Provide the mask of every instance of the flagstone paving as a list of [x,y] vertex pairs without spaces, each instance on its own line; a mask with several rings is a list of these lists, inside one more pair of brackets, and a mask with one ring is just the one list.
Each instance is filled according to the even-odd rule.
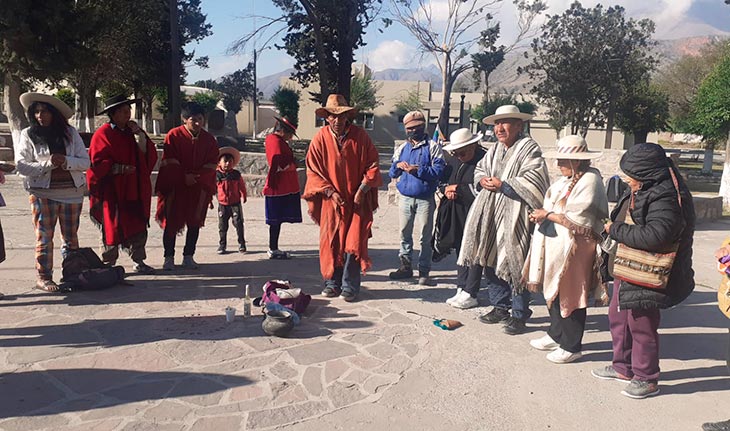
[[[8,296],[0,302],[0,430],[86,431],[288,429],[580,429],[592,417],[593,429],[636,429],[649,427],[675,430],[698,429],[701,421],[726,419],[729,411],[711,398],[730,395],[730,384],[724,375],[725,321],[711,308],[714,277],[710,264],[697,271],[703,284],[688,303],[663,321],[663,370],[668,377],[661,397],[640,403],[618,396],[621,387],[596,382],[589,377],[590,368],[605,364],[610,357],[605,309],[591,309],[586,336],[586,361],[565,366],[554,366],[526,346],[533,334],[509,338],[496,327],[479,324],[476,317],[485,311],[486,296],[480,296],[481,308],[464,311],[450,309],[442,302],[453,293],[453,256],[433,268],[438,286],[426,287],[388,281],[387,274],[397,259],[397,207],[385,206],[377,212],[372,243],[374,266],[356,303],[319,297],[317,228],[311,221],[282,227],[282,247],[294,252],[292,261],[270,261],[265,254],[267,231],[263,221],[263,200],[254,198],[244,207],[249,254],[216,255],[217,236],[215,216],[211,211],[198,248],[199,271],[176,270],[143,277],[129,276],[130,285],[102,291],[55,295],[33,290],[33,234],[26,196],[17,178],[11,176],[1,190],[9,206],[0,210],[10,258],[0,266],[0,291]],[[249,283],[255,293],[271,278],[286,278],[314,297],[299,326],[286,338],[268,337],[262,332],[260,310],[227,324],[223,310],[231,305],[241,312],[244,286]],[[698,234],[696,261],[710,262],[711,251],[730,226],[726,221]],[[151,226],[148,252],[150,265],[162,267],[161,229]],[[466,325],[455,332],[441,331],[429,319],[408,312],[458,319]],[[81,246],[97,246],[98,232],[84,215],[80,234]],[[545,330],[548,315],[538,300],[531,326]],[[569,403],[577,413],[566,414]],[[126,256],[119,263],[131,267]]]

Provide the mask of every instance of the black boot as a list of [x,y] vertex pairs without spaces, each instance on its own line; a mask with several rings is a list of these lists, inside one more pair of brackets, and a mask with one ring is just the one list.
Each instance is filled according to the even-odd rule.
[[390,273],[389,278],[394,280],[412,278],[413,276],[413,272],[410,259],[406,256],[400,256],[401,265],[397,270]]

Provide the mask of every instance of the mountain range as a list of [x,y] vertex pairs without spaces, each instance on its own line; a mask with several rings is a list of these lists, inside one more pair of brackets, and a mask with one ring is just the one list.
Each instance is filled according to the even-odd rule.
[[[516,93],[529,91],[531,84],[528,76],[516,74],[517,67],[525,66],[529,60],[524,57],[524,49],[510,52],[505,58],[504,62],[496,69],[490,77],[490,87]],[[696,55],[707,44],[727,38],[722,35],[708,35],[710,36],[692,37],[658,41],[654,49],[659,60],[659,70],[685,55]],[[398,69],[389,69],[373,72],[373,79],[378,80],[409,81],[422,81],[431,83],[432,91],[441,91],[442,82],[439,70],[433,66],[428,68]],[[264,94],[264,99],[268,99],[280,84],[282,78],[288,77],[294,69],[288,69],[275,74],[259,78],[257,82],[258,89]],[[468,78],[468,73],[463,77]]]

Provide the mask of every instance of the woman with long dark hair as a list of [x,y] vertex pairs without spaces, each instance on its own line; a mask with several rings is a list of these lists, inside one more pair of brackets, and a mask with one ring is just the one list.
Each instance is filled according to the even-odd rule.
[[73,115],[73,110],[62,101],[54,97],[39,93],[24,93],[19,100],[26,110],[30,126],[22,131],[19,143],[15,147],[15,160],[18,172],[24,178],[24,187],[29,193],[33,222],[36,234],[36,250],[35,254],[38,277],[36,288],[50,292],[57,292],[60,288],[53,280],[53,238],[56,224],[59,224],[63,241],[61,249],[62,256],[79,247],[77,234],[86,184],[84,171],[89,168],[89,156],[82,140],[76,129],[69,125],[67,120]]

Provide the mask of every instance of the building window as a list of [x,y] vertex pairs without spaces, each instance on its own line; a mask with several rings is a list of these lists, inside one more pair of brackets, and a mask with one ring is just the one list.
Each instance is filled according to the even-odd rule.
[[360,126],[367,130],[373,130],[374,126],[374,113],[359,113],[354,120],[355,124]]

